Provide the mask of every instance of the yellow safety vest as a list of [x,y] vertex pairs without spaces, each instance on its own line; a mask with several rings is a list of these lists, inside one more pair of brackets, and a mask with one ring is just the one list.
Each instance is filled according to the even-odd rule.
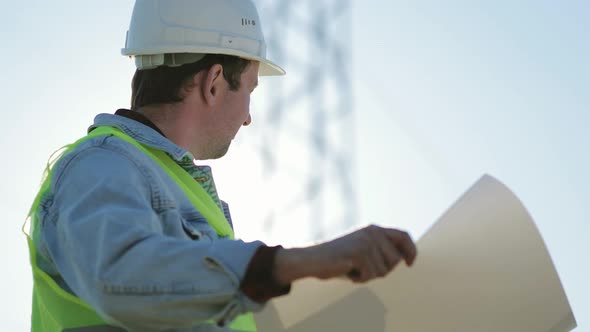
[[[49,191],[51,182],[52,170],[48,164],[42,185],[29,212],[30,230],[28,234],[26,232],[34,281],[33,294],[31,332],[73,332],[124,331],[123,329],[107,325],[92,307],[79,298],[63,290],[49,275],[39,268],[36,262],[36,251],[35,242],[39,235],[38,222],[38,211],[41,197]],[[197,210],[201,213],[220,236],[234,238],[233,230],[222,212],[203,188],[185,171],[178,165],[163,151],[147,146],[142,145],[116,128],[110,127],[98,127],[88,135],[68,146],[58,159],[71,152],[77,146],[86,140],[94,137],[108,135],[115,136],[134,145],[160,165],[179,186],[184,192]],[[234,331],[256,332],[255,320],[250,312],[239,316],[233,320],[229,327]],[[213,324],[216,322],[207,322]]]

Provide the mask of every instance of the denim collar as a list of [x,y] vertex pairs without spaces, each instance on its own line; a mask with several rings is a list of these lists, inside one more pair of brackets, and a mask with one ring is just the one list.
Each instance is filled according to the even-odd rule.
[[99,126],[111,126],[119,129],[139,143],[161,150],[169,154],[175,161],[180,161],[184,158],[189,157],[191,161],[195,157],[188,151],[178,146],[155,130],[135,120],[114,114],[109,114],[103,113],[96,116],[94,120],[94,124],[90,126],[88,130],[89,132]]

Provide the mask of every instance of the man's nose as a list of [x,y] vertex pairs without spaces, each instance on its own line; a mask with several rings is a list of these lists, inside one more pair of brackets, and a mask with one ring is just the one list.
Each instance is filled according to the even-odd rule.
[[252,121],[251,115],[249,114],[248,113],[248,118],[246,120],[243,124],[245,126],[251,125],[250,124]]

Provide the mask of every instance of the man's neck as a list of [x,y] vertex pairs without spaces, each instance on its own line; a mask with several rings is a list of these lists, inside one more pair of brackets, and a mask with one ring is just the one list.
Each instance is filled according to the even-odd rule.
[[153,105],[140,108],[136,111],[142,114],[159,128],[167,138],[177,145],[192,153],[196,159],[200,159],[202,154],[198,147],[202,145],[203,139],[198,136],[203,132],[194,127],[200,123],[195,117],[195,113],[192,113],[181,104],[162,104],[160,105]]

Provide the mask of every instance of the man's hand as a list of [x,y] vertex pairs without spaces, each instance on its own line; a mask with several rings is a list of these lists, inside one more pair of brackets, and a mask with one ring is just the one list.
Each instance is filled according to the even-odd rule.
[[408,266],[412,265],[417,254],[416,248],[408,233],[401,231],[372,225],[331,241],[314,246],[304,248],[284,249],[278,252],[275,259],[274,274],[277,281],[282,284],[287,284],[300,278],[313,277],[324,279],[346,276],[355,282],[364,282],[387,275],[403,258]]

